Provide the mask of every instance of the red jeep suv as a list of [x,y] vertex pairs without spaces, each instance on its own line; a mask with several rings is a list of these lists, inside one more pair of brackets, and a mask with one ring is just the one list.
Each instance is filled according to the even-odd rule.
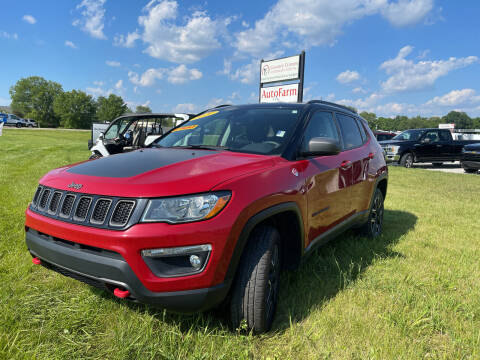
[[26,211],[26,243],[35,263],[113,293],[116,297],[156,305],[178,312],[195,312],[228,303],[231,324],[237,328],[244,319],[250,329],[257,333],[268,331],[272,323],[278,299],[280,270],[296,268],[303,256],[349,228],[358,228],[365,236],[377,237],[382,231],[383,205],[387,189],[387,169],[382,149],[364,120],[345,107],[322,101],[312,101],[302,104],[259,104],[221,107],[209,110],[165,134],[148,148],[54,169],[43,177],[31,203]]

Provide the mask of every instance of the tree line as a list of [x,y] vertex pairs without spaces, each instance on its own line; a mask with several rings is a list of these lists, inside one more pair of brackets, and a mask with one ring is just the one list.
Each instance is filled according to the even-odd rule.
[[[90,129],[93,122],[109,122],[124,114],[134,112],[127,105],[120,95],[111,94],[106,97],[100,95],[96,100],[92,96],[80,90],[64,91],[61,84],[36,76],[19,79],[9,90],[10,96],[12,101],[10,107],[13,113],[23,118],[29,118],[34,120],[42,127],[56,127],[86,129]],[[135,112],[140,113],[152,113],[151,109],[146,106],[137,106]]]
[[401,116],[397,116],[393,118],[377,117],[376,114],[369,112],[363,112],[359,114],[368,122],[371,129],[374,130],[403,131],[403,130],[419,128],[438,128],[438,124],[454,123],[456,129],[480,129],[480,117],[472,118],[464,112],[452,111],[442,117],[437,116],[433,117],[425,117],[417,116],[413,117]]

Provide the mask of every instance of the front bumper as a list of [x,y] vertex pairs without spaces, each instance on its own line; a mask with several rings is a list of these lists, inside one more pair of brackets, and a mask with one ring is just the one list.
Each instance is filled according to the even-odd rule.
[[144,286],[122,255],[117,252],[71,242],[52,237],[32,229],[26,229],[26,244],[32,256],[39,258],[44,266],[65,275],[84,282],[90,285],[113,292],[116,287],[130,292],[129,299],[140,302],[154,305],[180,312],[195,312],[214,307],[224,299],[229,289],[229,283],[222,283],[212,287],[180,291],[155,292],[151,291]]
[[398,162],[400,159],[400,155],[396,154],[392,154],[386,153],[385,156],[386,162],[389,163],[394,162]]

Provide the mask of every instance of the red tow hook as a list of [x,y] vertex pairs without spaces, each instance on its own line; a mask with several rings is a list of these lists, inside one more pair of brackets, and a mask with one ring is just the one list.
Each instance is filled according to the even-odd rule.
[[41,260],[37,257],[36,257],[32,258],[32,260],[33,264],[38,265],[39,265],[41,264]]
[[130,292],[127,290],[122,290],[118,288],[115,288],[114,291],[114,295],[119,298],[123,298],[122,299],[129,297],[127,296],[130,296]]

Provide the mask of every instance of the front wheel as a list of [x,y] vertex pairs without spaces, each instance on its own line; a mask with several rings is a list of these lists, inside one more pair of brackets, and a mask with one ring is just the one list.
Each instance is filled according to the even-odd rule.
[[474,174],[478,172],[478,170],[476,169],[468,168],[464,168],[464,172],[470,174]]
[[16,123],[16,127],[19,128],[23,127],[22,126],[21,123]]
[[361,235],[372,238],[375,238],[381,235],[383,228],[384,204],[384,200],[383,193],[377,188],[375,191],[369,215],[368,220],[360,229]]
[[247,328],[255,333],[262,333],[268,331],[271,327],[277,306],[280,275],[280,236],[278,232],[274,227],[268,226],[262,226],[255,229],[250,237],[240,263],[236,279],[233,287],[232,296],[230,304],[230,316],[232,327],[235,329],[242,328],[242,322],[244,321]]
[[407,153],[403,155],[402,156],[400,160],[400,165],[407,168],[411,168],[414,162],[414,158],[412,153]]

